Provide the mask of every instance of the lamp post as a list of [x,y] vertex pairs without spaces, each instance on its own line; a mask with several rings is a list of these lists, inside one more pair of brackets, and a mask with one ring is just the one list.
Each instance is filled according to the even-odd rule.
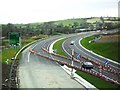
[[73,65],[74,53],[74,49],[72,49],[72,60],[71,67],[72,65],[71,72],[71,78],[73,78],[73,74],[74,76],[73,71]]

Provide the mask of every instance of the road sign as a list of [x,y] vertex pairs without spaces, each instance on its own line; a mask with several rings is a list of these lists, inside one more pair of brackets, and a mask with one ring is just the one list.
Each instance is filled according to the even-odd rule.
[[77,58],[80,58],[80,54],[79,55],[78,53]]
[[21,40],[20,33],[16,32],[10,32],[9,35],[9,42],[10,46],[14,47],[22,45],[21,44]]
[[110,62],[106,60],[104,63],[106,65],[110,64],[108,63]]

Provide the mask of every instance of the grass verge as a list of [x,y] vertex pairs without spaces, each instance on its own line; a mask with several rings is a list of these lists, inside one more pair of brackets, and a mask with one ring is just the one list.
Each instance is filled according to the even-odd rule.
[[116,85],[105,81],[99,78],[89,74],[81,71],[77,71],[76,73],[89,82],[99,89],[101,90],[107,88],[117,88],[117,86]]
[[[11,64],[12,62],[11,58],[14,57],[15,57],[16,53],[20,50],[20,47],[14,48],[10,48],[6,47],[8,48],[4,48],[3,47],[2,52],[0,56],[2,56],[2,60],[0,60],[0,62],[4,63],[2,64],[7,64],[6,61],[8,59],[9,59],[8,64]],[[33,39],[29,38],[31,39],[23,39],[22,42],[22,47],[31,42],[35,40]],[[3,41],[6,46],[8,46],[8,40],[5,40],[5,42]],[[19,54],[17,59],[20,58],[21,54],[20,56]]]
[[2,61],[0,61],[1,62],[5,64],[6,64],[6,60],[9,59],[8,64],[11,64],[12,62],[11,58],[13,58],[20,49],[21,48],[4,48],[6,49],[2,49]]
[[120,61],[120,57],[119,54],[120,50],[119,46],[120,42],[104,42],[106,43],[95,42],[89,43],[90,40],[94,39],[94,36],[89,36],[91,37],[87,37],[83,39],[82,39],[80,43],[86,48],[100,55],[113,60],[118,62],[120,62],[119,59]]
[[[106,88],[110,88],[115,89],[118,87],[113,84],[100,79],[100,78],[94,76],[84,72],[80,71],[77,70],[76,73],[80,76],[85,79],[92,84],[97,88],[101,90]],[[53,49],[57,49],[57,54],[58,54],[65,56],[69,56],[63,51],[62,47],[62,43],[67,39],[62,39],[58,41],[53,45]]]
[[57,50],[57,54],[59,54],[67,57],[68,55],[64,52],[62,48],[62,43],[67,39],[65,38],[63,39],[62,39],[58,41],[53,45],[53,49],[56,50]]

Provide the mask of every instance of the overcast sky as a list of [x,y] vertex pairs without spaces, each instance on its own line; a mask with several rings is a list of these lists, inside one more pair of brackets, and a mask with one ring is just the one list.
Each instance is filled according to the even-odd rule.
[[99,16],[97,17],[104,16],[118,16],[118,1],[120,0],[0,0],[0,22],[1,24],[8,23],[25,23],[40,22],[49,21],[65,19],[74,18],[86,17],[90,17]]

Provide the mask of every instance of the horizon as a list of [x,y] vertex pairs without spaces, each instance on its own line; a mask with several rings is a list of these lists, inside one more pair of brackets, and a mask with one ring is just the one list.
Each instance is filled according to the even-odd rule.
[[118,1],[120,0],[96,0],[98,1],[94,0],[89,1],[85,0],[84,1],[80,0],[28,0],[12,0],[8,1],[6,0],[2,0],[0,7],[1,14],[0,17],[0,24],[5,24],[9,23],[18,24],[24,24],[42,22],[46,22],[62,20],[76,18],[81,18],[98,17],[118,17]]
[[[0,23],[1,24],[30,24],[39,23],[52,22],[65,20],[76,19],[80,19],[84,18],[82,19],[91,18],[92,17],[88,17],[84,17],[86,18],[82,17],[77,17],[79,18],[69,18],[58,20],[54,20],[42,22],[34,22],[22,23]],[[103,16],[101,17],[106,18],[110,16],[108,16]],[[92,18],[100,18],[101,16],[99,17],[93,17]],[[115,17],[113,16],[109,18]]]

